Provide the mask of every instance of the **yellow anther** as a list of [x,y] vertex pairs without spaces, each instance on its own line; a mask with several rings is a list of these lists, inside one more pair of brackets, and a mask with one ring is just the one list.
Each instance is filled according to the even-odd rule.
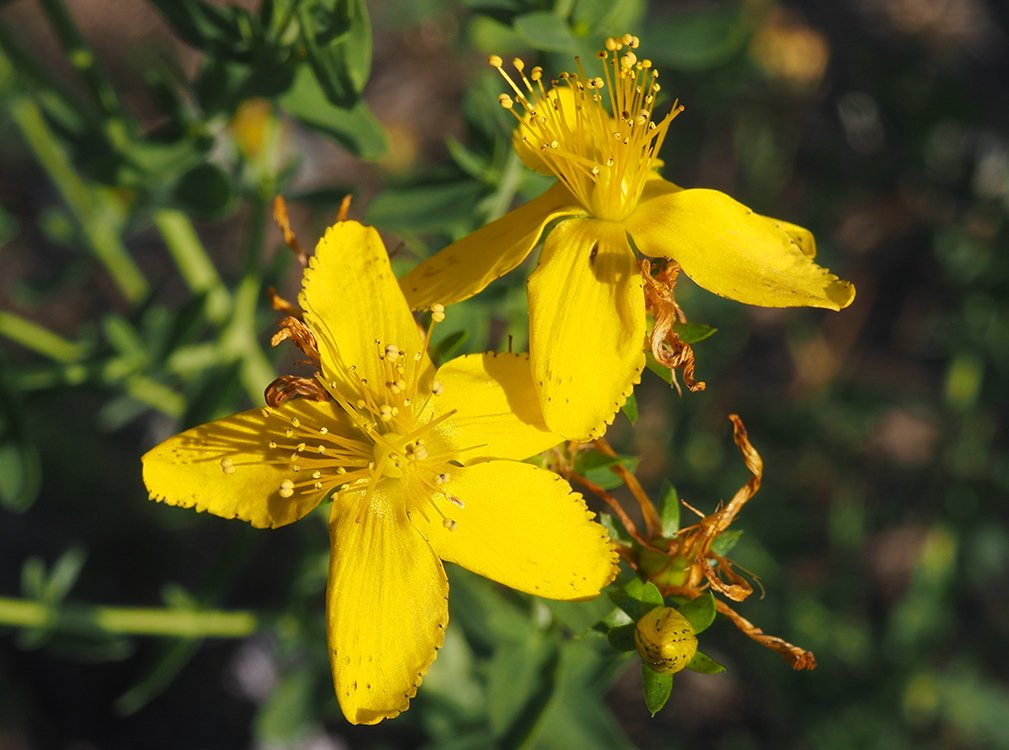
[[320,434],[324,435],[328,434],[328,428],[324,426],[319,429]]
[[381,420],[386,422],[391,420],[394,416],[393,411],[393,407],[386,405],[382,405],[379,409],[379,416]]
[[394,344],[387,344],[384,350],[385,357],[391,361],[394,361],[399,358],[400,352],[399,347]]
[[432,386],[432,394],[436,396],[440,395],[443,391],[443,387],[441,383],[435,380]]
[[501,57],[497,55],[490,55],[488,58],[488,62],[492,67],[500,69],[503,65],[503,61]]
[[447,517],[443,519],[443,526],[447,531],[452,531],[457,527],[457,522],[454,520]]
[[275,441],[269,441],[268,446],[271,449],[276,449],[278,445]]
[[525,69],[525,64],[523,60],[517,57],[512,60],[513,67],[520,73]]
[[541,80],[543,72],[541,66],[535,66],[530,73],[530,78],[533,82],[537,82]]
[[229,475],[234,473],[236,469],[235,468],[232,459],[227,457],[221,459],[220,464],[222,470],[224,474]]
[[293,496],[294,492],[294,487],[293,483],[290,479],[286,479],[281,482],[279,489],[279,493],[282,498],[289,498]]
[[431,306],[431,310],[432,322],[439,323],[445,321],[445,306],[439,303],[436,303]]
[[620,62],[621,66],[624,70],[628,70],[632,68],[636,63],[637,59],[636,55],[632,52],[628,52],[620,58]]
[[503,93],[498,96],[498,102],[501,107],[505,109],[510,110],[514,108],[514,102],[511,96],[507,94]]
[[312,473],[312,478],[315,479],[320,479],[321,477],[321,472],[317,470]]

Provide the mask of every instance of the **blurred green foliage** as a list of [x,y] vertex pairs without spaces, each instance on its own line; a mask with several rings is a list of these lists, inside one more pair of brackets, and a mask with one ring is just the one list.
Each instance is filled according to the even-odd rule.
[[[0,481],[0,745],[35,747],[325,746],[475,748],[853,747],[1007,747],[1009,600],[1007,381],[1009,374],[1009,14],[998,0],[951,3],[730,1],[680,5],[632,0],[428,0],[408,4],[359,0],[263,0],[246,4],[156,0],[113,14],[106,3],[20,0],[0,7]],[[765,462],[764,485],[721,548],[761,578],[767,596],[739,607],[746,618],[817,652],[818,670],[797,674],[718,618],[700,641],[726,673],[677,676],[666,708],[649,719],[637,662],[618,655],[592,625],[628,626],[627,600],[566,604],[529,600],[453,568],[452,628],[410,712],[376,728],[349,728],[339,716],[324,655],[325,519],[270,533],[146,503],[138,455],[169,433],[260,401],[263,387],[292,363],[265,347],[278,316],[268,305],[267,286],[292,297],[300,274],[269,223],[269,201],[282,193],[306,247],[331,220],[344,193],[355,193],[351,212],[396,238],[398,271],[541,191],[548,182],[524,169],[510,149],[510,118],[495,104],[501,83],[479,57],[520,54],[554,72],[571,67],[572,54],[590,58],[603,36],[635,31],[663,76],[665,93],[685,104],[663,151],[667,179],[726,190],[756,209],[812,228],[825,264],[858,284],[856,305],[843,313],[750,310],[679,284],[706,392],[678,396],[648,372],[626,417],[610,435],[619,457],[659,499],[665,535],[693,522],[678,498],[707,513],[747,479],[725,429],[725,414],[739,412]],[[528,343],[523,278],[515,273],[449,313],[434,342],[437,357]],[[136,618],[116,630],[93,626],[102,604],[158,611],[175,636],[144,640]],[[605,489],[620,491],[611,461],[586,453],[581,471]]]

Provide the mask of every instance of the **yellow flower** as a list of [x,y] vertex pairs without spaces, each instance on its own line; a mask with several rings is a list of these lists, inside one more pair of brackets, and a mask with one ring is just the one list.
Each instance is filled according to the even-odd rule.
[[331,558],[327,591],[327,633],[336,694],[346,718],[353,723],[373,724],[405,711],[441,643],[448,618],[448,584],[441,560],[450,561],[519,590],[551,598],[572,599],[595,596],[614,576],[616,553],[603,528],[594,522],[582,499],[558,475],[519,461],[557,444],[560,438],[546,430],[534,395],[527,356],[494,353],[459,357],[436,370],[390,267],[387,253],[376,231],[353,222],[342,222],[328,229],[305,273],[299,300],[321,358],[319,381],[332,400],[294,400],[244,412],[185,431],[154,448],[143,457],[143,476],[153,499],[248,522],[257,527],[278,527],[300,519],[332,493],[330,518]]
[[642,275],[634,251],[675,261],[690,278],[709,291],[745,303],[774,307],[809,306],[839,310],[852,303],[855,288],[814,263],[815,243],[810,232],[793,224],[761,216],[718,190],[681,188],[659,177],[657,156],[672,120],[683,109],[677,105],[658,122],[652,112],[660,86],[650,61],[636,57],[637,37],[607,40],[606,50],[599,53],[603,76],[566,73],[547,90],[538,66],[527,73],[521,60],[514,60],[517,80],[506,73],[498,56],[490,59],[513,88],[513,95],[502,94],[498,101],[518,117],[514,146],[529,167],[555,175],[558,182],[541,196],[447,247],[417,267],[401,281],[408,301],[415,310],[466,299],[521,263],[537,244],[549,222],[562,219],[546,237],[539,265],[528,281],[531,365],[547,426],[570,440],[598,437],[637,382],[644,364],[645,306]]

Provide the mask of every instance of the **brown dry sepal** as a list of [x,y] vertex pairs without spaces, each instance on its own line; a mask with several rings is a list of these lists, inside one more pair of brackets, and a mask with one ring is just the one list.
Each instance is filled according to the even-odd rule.
[[642,275],[645,282],[645,296],[646,310],[651,312],[654,321],[650,339],[652,353],[657,362],[669,368],[674,376],[672,382],[675,387],[680,390],[675,374],[677,370],[681,370],[685,386],[692,392],[704,391],[707,384],[695,378],[695,357],[691,346],[682,340],[675,328],[676,322],[686,322],[685,316],[675,300],[675,287],[681,266],[673,262],[665,263],[656,274],[652,274],[650,261],[644,258],[641,262]]

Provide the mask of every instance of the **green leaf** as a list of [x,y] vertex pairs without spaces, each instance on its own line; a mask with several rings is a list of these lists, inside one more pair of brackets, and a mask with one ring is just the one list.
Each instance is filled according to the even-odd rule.
[[365,160],[374,161],[382,158],[389,148],[384,130],[364,102],[360,102],[348,109],[335,106],[328,99],[309,67],[301,65],[296,72],[293,85],[279,100],[280,105],[291,115],[305,124],[336,139],[354,154]]
[[456,227],[467,225],[475,208],[480,190],[471,179],[441,183],[433,183],[387,188],[372,201],[365,213],[368,222],[389,230],[424,231],[448,231]]
[[655,374],[668,384],[672,386],[672,372],[670,368],[663,365],[656,360],[651,352],[646,352],[646,365],[647,369]]
[[607,634],[607,638],[610,645],[614,650],[621,652],[627,652],[634,651],[636,647],[634,636],[636,625],[635,623],[629,623],[610,629]]
[[523,641],[502,643],[495,652],[492,662],[488,686],[488,717],[492,729],[497,737],[499,747],[521,747],[533,736],[556,689],[560,658],[560,652],[552,637],[543,632],[531,631]]
[[574,33],[580,36],[589,36],[595,34],[613,36],[622,34],[628,30],[640,28],[646,8],[645,0],[577,0],[572,16],[572,26]]
[[582,451],[577,455],[575,463],[575,472],[581,475],[593,483],[607,490],[622,486],[622,480],[609,468],[619,464],[633,472],[636,468],[639,460],[638,456],[621,455],[614,457],[607,456],[597,451]]
[[631,393],[623,405],[622,410],[632,426],[636,423],[638,416],[638,409],[635,395]]
[[673,683],[673,674],[660,674],[654,671],[646,665],[642,663],[643,695],[646,706],[653,717],[658,711],[662,709],[670,697]]
[[79,576],[86,558],[86,553],[81,547],[71,547],[58,558],[53,565],[43,591],[43,599],[50,603],[62,601],[69,593]]
[[470,333],[465,329],[452,332],[432,344],[429,351],[431,358],[436,364],[440,364],[448,360],[459,347],[464,343]]
[[690,662],[686,665],[686,669],[705,674],[718,674],[726,671],[725,667],[717,662],[707,655],[698,650]]
[[734,547],[744,533],[742,529],[729,530],[722,533],[714,540],[710,548],[711,552],[717,555],[724,556]]
[[708,591],[682,605],[678,609],[680,613],[690,624],[696,635],[707,629],[715,619],[716,613],[715,600],[711,592]]
[[38,451],[30,441],[24,427],[21,405],[8,390],[5,383],[0,378],[0,506],[11,512],[23,512],[33,504],[38,494],[41,484],[41,466]]
[[299,4],[298,15],[302,38],[309,63],[319,85],[330,103],[342,109],[356,104],[370,74],[372,54],[372,31],[364,0],[312,0]]
[[617,523],[612,514],[606,513],[601,513],[597,519],[602,526],[607,530],[612,539],[626,543],[631,543],[631,538],[630,536],[621,524]]
[[717,328],[709,325],[692,323],[676,322],[674,325],[674,331],[684,343],[691,345],[705,340],[713,335],[717,332]]
[[299,669],[284,677],[272,691],[268,699],[261,707],[255,717],[255,736],[266,745],[274,743],[283,744],[287,741],[296,740],[306,732],[314,720],[312,699],[319,689],[311,669]]
[[202,162],[184,174],[175,186],[174,197],[178,205],[186,212],[199,218],[207,219],[222,218],[236,205],[236,196],[231,178],[223,170],[208,162]]
[[535,49],[548,52],[573,53],[576,46],[576,40],[566,22],[558,16],[550,12],[544,11],[538,11],[517,16],[513,22],[513,27],[519,36]]
[[648,55],[657,65],[688,71],[706,70],[723,64],[742,51],[751,31],[750,22],[741,3],[734,6],[685,11],[672,15],[650,27],[645,41]]
[[660,489],[659,513],[662,529],[662,536],[668,539],[673,537],[679,529],[680,521],[680,504],[677,490],[669,481],[664,479]]

